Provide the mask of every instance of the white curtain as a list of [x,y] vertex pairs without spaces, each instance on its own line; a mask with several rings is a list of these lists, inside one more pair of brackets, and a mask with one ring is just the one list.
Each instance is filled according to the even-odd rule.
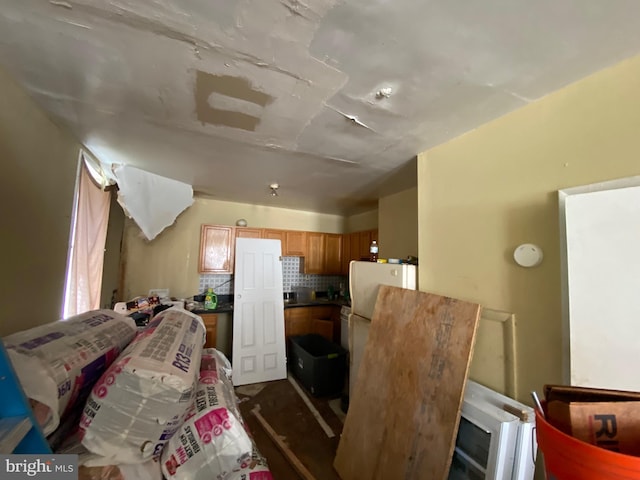
[[75,225],[73,229],[68,274],[66,284],[64,318],[101,307],[100,302],[105,246],[110,203],[110,193],[102,190],[101,186],[97,185],[90,174],[83,155],[81,162],[76,202]]

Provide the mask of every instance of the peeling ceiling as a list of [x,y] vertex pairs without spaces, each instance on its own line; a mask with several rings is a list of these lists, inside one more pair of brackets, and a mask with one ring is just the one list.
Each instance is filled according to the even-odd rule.
[[[103,162],[129,165],[193,185],[195,191],[218,199],[348,215],[376,207],[379,196],[415,186],[415,155],[601,69],[640,53],[640,2],[629,0],[509,0],[466,1],[462,0],[245,0],[213,2],[209,0],[102,1],[94,0],[3,0],[0,9],[0,66],[10,72],[52,119],[66,127]],[[270,196],[270,183],[279,183],[278,197]]]

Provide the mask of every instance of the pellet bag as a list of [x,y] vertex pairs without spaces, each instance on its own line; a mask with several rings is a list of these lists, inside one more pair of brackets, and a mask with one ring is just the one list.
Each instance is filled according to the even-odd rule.
[[155,316],[146,329],[139,333],[94,386],[81,416],[79,433],[82,443],[89,451],[102,457],[101,464],[141,463],[160,454],[163,447],[182,423],[195,394],[205,333],[201,318],[182,309],[172,308]]
[[34,412],[46,435],[54,431],[58,426],[62,417],[74,408],[82,408],[93,385],[136,335],[137,330],[134,320],[110,310],[94,310],[70,318],[64,321],[58,321],[13,334],[3,339],[6,349],[26,395],[30,399]]
[[161,465],[165,478],[172,480],[198,480],[227,479],[231,474],[252,464],[253,444],[242,422],[230,376],[231,369],[227,359],[215,349],[206,349],[203,353],[200,375],[194,403],[185,422],[165,446],[161,458]]

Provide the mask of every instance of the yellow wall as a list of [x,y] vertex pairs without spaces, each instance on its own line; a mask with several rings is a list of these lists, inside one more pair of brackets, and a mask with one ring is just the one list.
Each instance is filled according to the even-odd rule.
[[378,229],[379,257],[384,258],[393,258],[406,259],[408,255],[418,256],[418,188],[412,188],[402,192],[384,197],[379,199],[379,224]]
[[1,191],[2,215],[2,235],[0,235],[2,275],[2,301],[0,305],[0,336],[59,319],[61,315],[71,213],[80,145],[69,134],[52,123],[18,85],[4,71],[0,70],[0,158],[2,162],[2,185]]
[[350,216],[345,218],[345,226],[344,233],[349,233],[376,229],[378,228],[379,214],[378,209],[373,210]]
[[[421,154],[418,161],[420,289],[479,302],[488,307],[515,313],[517,322],[518,398],[529,403],[531,390],[541,391],[544,383],[561,381],[561,315],[559,238],[557,189],[640,174],[640,87],[640,56],[589,77],[452,141]],[[513,248],[526,241],[540,245],[544,252],[544,261],[538,268],[525,269],[517,266],[512,259]]]
[[198,292],[199,288],[198,262],[201,224],[235,225],[236,220],[243,218],[247,220],[249,227],[315,231],[334,233],[342,233],[344,220],[342,216],[229,202],[197,197],[193,205],[180,215],[174,224],[149,243],[143,238],[138,227],[130,219],[126,222],[123,247],[123,258],[125,267],[124,282],[124,296],[119,300],[127,300],[138,295],[145,295],[150,288],[169,288],[173,297],[188,297]]

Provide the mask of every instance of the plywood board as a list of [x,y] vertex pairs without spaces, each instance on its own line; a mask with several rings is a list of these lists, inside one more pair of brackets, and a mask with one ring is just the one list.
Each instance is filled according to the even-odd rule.
[[349,372],[349,396],[353,399],[353,394],[361,361],[363,357],[368,337],[371,320],[354,314],[349,314],[349,361],[350,365]]
[[446,479],[452,455],[474,340],[481,309],[480,305],[433,294],[381,285],[378,296],[360,369],[339,445],[334,465],[343,480],[385,480],[392,479],[435,480]]

